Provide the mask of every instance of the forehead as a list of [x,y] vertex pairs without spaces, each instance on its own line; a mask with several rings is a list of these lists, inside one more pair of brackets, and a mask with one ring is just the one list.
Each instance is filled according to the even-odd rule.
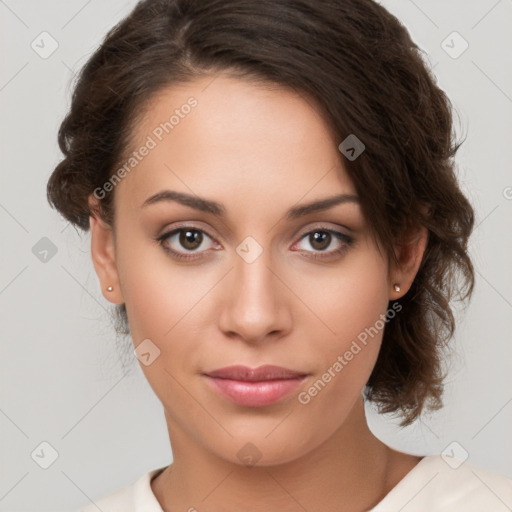
[[144,114],[133,128],[130,152],[138,152],[139,156],[130,168],[115,195],[129,195],[133,204],[141,204],[148,195],[165,186],[191,191],[200,195],[222,195],[237,189],[242,196],[278,192],[289,195],[291,203],[308,194],[307,200],[337,192],[356,193],[353,185],[344,168],[335,138],[321,112],[311,98],[282,86],[255,83],[223,75],[215,77],[205,77],[161,90],[145,105]]

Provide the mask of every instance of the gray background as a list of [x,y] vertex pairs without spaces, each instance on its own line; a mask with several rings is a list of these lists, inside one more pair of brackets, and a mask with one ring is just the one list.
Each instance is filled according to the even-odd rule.
[[[46,204],[45,183],[61,156],[57,144],[57,130],[70,102],[72,75],[82,66],[107,31],[136,5],[134,1],[67,0],[0,0],[2,64],[0,74],[1,133],[0,244],[0,308],[1,330],[0,384],[0,511],[68,510],[83,505],[135,480],[145,472],[170,463],[172,457],[161,405],[146,382],[137,363],[129,375],[123,373],[108,312],[111,305],[102,297],[90,258],[89,235],[80,235]],[[512,195],[511,150],[512,73],[510,63],[512,43],[512,0],[389,0],[382,3],[407,26],[416,42],[428,53],[441,87],[447,91],[459,114],[458,132],[468,136],[458,155],[459,174],[462,186],[477,210],[477,226],[470,245],[478,277],[473,301],[459,322],[447,384],[444,409],[400,431],[397,422],[368,410],[371,429],[386,443],[409,453],[427,454],[453,450],[459,455],[467,452],[469,462],[512,477],[512,389],[510,320],[512,311],[512,279],[510,268],[512,249]],[[51,50],[51,41],[40,33],[47,30],[59,47],[45,59],[30,46],[39,44],[39,52]],[[48,442],[59,456],[46,470],[39,465],[51,462],[51,449],[40,443]],[[449,34],[456,30],[470,45],[460,56],[464,41]],[[41,252],[49,246],[46,236],[58,252]]]

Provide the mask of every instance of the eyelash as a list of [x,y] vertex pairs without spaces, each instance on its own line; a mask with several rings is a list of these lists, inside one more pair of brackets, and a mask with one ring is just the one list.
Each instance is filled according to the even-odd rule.
[[[335,238],[345,243],[340,248],[329,251],[305,251],[309,253],[312,252],[312,255],[307,257],[317,260],[322,260],[329,259],[335,256],[340,256],[346,252],[355,242],[354,238],[344,233],[325,227],[320,226],[303,234],[299,239],[299,241],[314,233],[320,232],[323,233],[329,233],[335,236]],[[156,238],[156,240],[162,247],[162,248],[174,258],[181,261],[188,260],[188,261],[198,259],[198,257],[193,255],[185,255],[170,248],[164,244],[167,239],[178,233],[185,231],[192,231],[202,233],[212,239],[214,239],[208,233],[201,229],[191,226],[182,226],[163,234]]]

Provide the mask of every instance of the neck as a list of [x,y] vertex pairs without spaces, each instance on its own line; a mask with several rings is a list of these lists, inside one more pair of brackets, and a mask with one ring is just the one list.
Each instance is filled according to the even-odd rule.
[[244,510],[254,512],[267,512],[269,508],[286,512],[301,510],[330,510],[365,511],[376,505],[420,459],[394,451],[374,436],[367,424],[362,400],[356,404],[345,424],[322,444],[304,456],[281,465],[248,467],[219,458],[188,438],[183,432],[172,430],[173,463],[152,481],[152,490],[165,511],[206,509],[210,512],[224,512],[236,510]]

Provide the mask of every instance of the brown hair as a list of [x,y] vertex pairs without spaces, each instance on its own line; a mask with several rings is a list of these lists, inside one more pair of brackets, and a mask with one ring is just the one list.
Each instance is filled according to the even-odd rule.
[[[49,202],[70,222],[86,231],[89,226],[88,196],[112,176],[130,145],[132,128],[153,95],[166,87],[223,71],[238,77],[283,85],[314,99],[340,143],[352,133],[365,143],[365,150],[356,160],[344,159],[345,167],[361,198],[363,212],[375,236],[395,262],[393,243],[404,238],[410,230],[423,226],[428,229],[428,244],[419,270],[409,292],[399,300],[403,311],[385,326],[382,346],[374,369],[365,388],[365,397],[379,405],[381,412],[400,412],[403,426],[413,422],[426,406],[432,410],[442,407],[444,349],[456,326],[450,303],[455,293],[461,301],[471,296],[474,284],[474,270],[466,248],[475,221],[472,207],[458,186],[453,158],[461,143],[454,140],[450,100],[440,88],[404,25],[373,0],[146,0],[139,2],[130,14],[113,28],[77,76],[70,110],[60,126],[58,141],[64,156],[49,179],[47,193]],[[101,199],[99,214],[113,226],[112,193]],[[124,304],[115,309],[126,334],[130,333]]]

